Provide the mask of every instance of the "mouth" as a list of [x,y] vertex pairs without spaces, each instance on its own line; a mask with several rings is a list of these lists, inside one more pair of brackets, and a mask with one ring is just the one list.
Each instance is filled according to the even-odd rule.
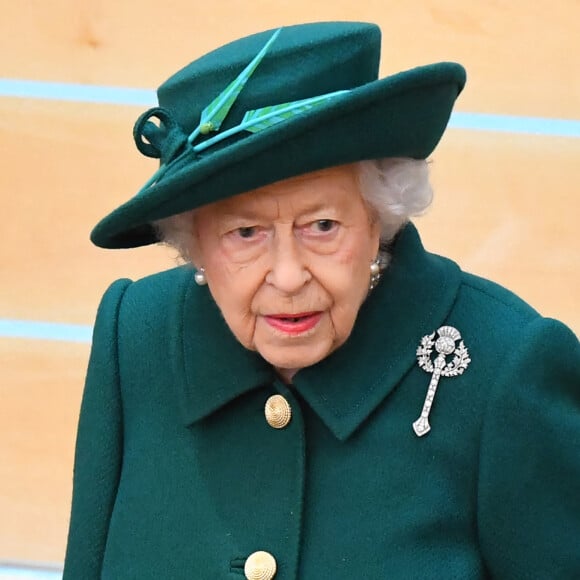
[[289,313],[266,315],[263,317],[269,325],[276,329],[288,334],[294,335],[301,334],[315,327],[322,316],[322,312],[316,310],[315,312],[293,313]]

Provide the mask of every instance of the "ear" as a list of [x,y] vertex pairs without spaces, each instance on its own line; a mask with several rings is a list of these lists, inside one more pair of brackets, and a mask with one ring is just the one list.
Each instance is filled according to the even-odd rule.
[[377,216],[371,219],[370,225],[371,231],[370,233],[372,242],[373,255],[372,259],[374,259],[378,254],[380,246],[381,227],[381,223]]
[[202,266],[198,248],[198,244],[196,239],[192,235],[192,242],[188,248],[188,252],[191,265],[198,270]]
[[194,267],[198,269],[203,266],[201,257],[201,253],[200,244],[195,212],[192,212],[191,221],[192,219],[192,234],[189,238],[188,254],[191,263]]

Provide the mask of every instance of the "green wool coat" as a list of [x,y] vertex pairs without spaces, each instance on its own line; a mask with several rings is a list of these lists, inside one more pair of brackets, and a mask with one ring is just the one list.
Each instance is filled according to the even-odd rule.
[[[580,569],[580,345],[572,332],[559,322],[544,318],[506,289],[461,271],[454,262],[425,252],[413,226],[408,225],[394,244],[392,262],[379,285],[364,303],[349,341],[325,360],[296,374],[293,386],[285,386],[258,354],[243,349],[230,332],[205,287],[196,287],[190,267],[179,268],[137,281],[119,280],[108,289],[99,308],[78,431],[72,511],[64,580],[121,579],[243,579],[245,558],[259,549],[273,554],[279,567],[274,580],[433,579],[579,579]],[[420,439],[411,428],[421,411],[431,376],[417,365],[416,350],[422,337],[446,324],[459,329],[472,361],[463,375],[441,379],[430,416],[432,431]],[[281,393],[291,405],[293,419],[285,429],[272,429],[264,417],[264,401],[274,393]]]

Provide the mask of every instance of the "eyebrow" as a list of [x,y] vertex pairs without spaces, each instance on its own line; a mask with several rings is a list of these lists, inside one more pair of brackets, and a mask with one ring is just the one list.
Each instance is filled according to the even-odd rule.
[[[263,216],[263,212],[258,209],[244,208],[237,209],[233,208],[225,211],[221,214],[221,219],[227,220],[244,219],[252,220],[253,219],[258,219]],[[324,202],[320,203],[317,203],[309,207],[306,207],[300,210],[295,217],[298,217],[315,213],[321,213],[330,212],[335,213],[339,210],[331,204]]]
[[256,212],[245,210],[246,211],[241,210],[237,211],[227,211],[222,213],[219,217],[223,220],[227,220],[246,219],[250,220],[255,219],[258,217]]

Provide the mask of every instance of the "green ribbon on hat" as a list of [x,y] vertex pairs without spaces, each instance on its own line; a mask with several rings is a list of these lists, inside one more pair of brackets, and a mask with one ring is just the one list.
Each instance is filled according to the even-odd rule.
[[244,69],[232,83],[223,91],[202,111],[199,126],[188,136],[188,141],[191,145],[199,134],[207,134],[213,131],[218,131],[220,127],[243,88],[266,54],[268,50],[280,33],[281,29],[278,29],[272,36],[256,56]]
[[[138,148],[144,155],[161,158],[160,167],[144,185],[136,195],[141,194],[163,177],[170,163],[185,143],[192,145],[199,136],[218,131],[240,93],[282,30],[278,29],[255,57],[234,80],[202,111],[199,124],[187,137],[171,116],[169,111],[157,107],[148,111],[141,116],[135,125],[134,136]],[[234,135],[244,131],[257,133],[275,125],[288,120],[349,91],[342,90],[310,98],[261,108],[246,112],[240,124],[193,147],[193,152],[198,153]],[[160,122],[159,126],[151,122],[150,118],[158,118]],[[166,144],[172,144],[168,151]],[[147,139],[148,143],[144,142],[143,137]]]
[[270,106],[246,112],[240,124],[217,136],[198,145],[193,148],[196,153],[206,149],[214,144],[242,131],[247,131],[252,133],[256,133],[284,121],[292,118],[339,95],[350,92],[346,90],[342,90],[315,97],[287,103],[283,104]]

